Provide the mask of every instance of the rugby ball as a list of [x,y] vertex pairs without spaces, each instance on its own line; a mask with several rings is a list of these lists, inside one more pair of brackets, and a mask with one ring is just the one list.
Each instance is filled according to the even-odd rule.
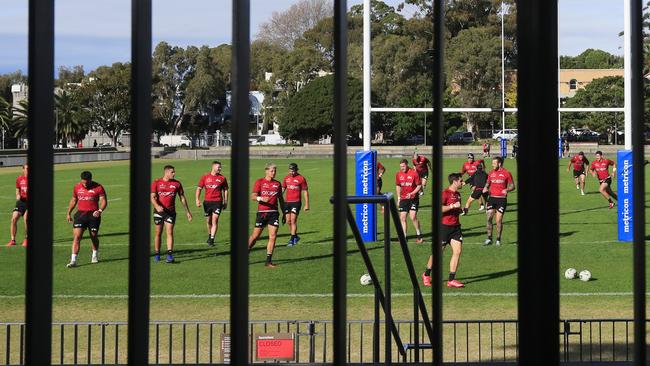
[[565,271],[564,275],[566,279],[575,279],[577,275],[577,270],[573,268],[569,268]]
[[360,278],[360,284],[364,286],[367,286],[372,284],[372,280],[370,275],[368,274],[363,274]]
[[586,270],[584,270],[580,272],[579,275],[580,280],[586,282],[590,280],[592,276],[591,275],[590,271]]

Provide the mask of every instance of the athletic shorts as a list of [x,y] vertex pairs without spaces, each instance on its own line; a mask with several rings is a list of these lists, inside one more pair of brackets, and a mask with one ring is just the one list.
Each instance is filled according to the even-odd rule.
[[487,203],[486,210],[496,210],[501,214],[505,213],[507,205],[507,198],[501,197],[489,197]]
[[406,212],[413,211],[417,212],[419,208],[419,200],[405,199],[401,199],[399,205],[399,212]]
[[99,231],[100,226],[101,222],[101,217],[94,217],[93,214],[94,211],[77,211],[74,216],[73,228],[77,228],[88,229],[91,231],[95,232]]
[[278,227],[280,226],[279,219],[279,214],[276,210],[271,212],[257,212],[255,226],[257,228],[264,227],[268,225]]
[[463,239],[462,234],[461,227],[460,225],[452,226],[442,224],[441,227],[441,235],[442,245],[445,246],[451,243],[451,239],[452,240],[458,241],[462,243]]
[[162,212],[158,212],[154,211],[153,216],[153,220],[155,225],[161,225],[164,223],[162,222],[168,223],[174,225],[176,220],[176,212],[170,212],[166,210]]
[[28,208],[27,202],[22,200],[17,200],[19,201],[16,201],[15,207],[13,210],[13,212],[18,212],[22,216],[24,215]]
[[477,188],[471,193],[471,197],[475,200],[480,199],[478,198],[482,197],[487,200],[488,194],[487,192],[483,193],[483,188]]
[[203,204],[204,211],[204,215],[205,217],[209,217],[213,214],[220,215],[222,210],[223,204],[221,201],[204,201]]
[[301,208],[301,202],[285,202],[284,207],[284,211],[283,211],[285,215],[291,213],[297,215],[299,215]]
[[610,186],[611,186],[612,182],[612,178],[610,177],[608,177],[602,180],[599,180],[600,185],[601,184],[605,183]]
[[418,172],[418,177],[419,175],[420,179],[428,179],[429,172],[427,171],[423,171],[425,172]]
[[585,175],[585,171],[583,170],[574,170],[573,173],[574,178],[578,178],[582,175]]
[[381,177],[378,177],[377,180],[377,194],[381,194],[381,190],[382,188],[383,182]]

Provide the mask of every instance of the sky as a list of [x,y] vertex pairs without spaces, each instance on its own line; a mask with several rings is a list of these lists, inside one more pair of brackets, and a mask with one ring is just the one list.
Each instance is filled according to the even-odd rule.
[[[57,0],[56,5],[55,32],[55,65],[73,66],[81,64],[87,72],[99,66],[130,59],[130,0]],[[183,46],[192,45],[205,45],[214,46],[231,41],[231,0],[153,0],[153,45],[164,40],[171,44]],[[559,47],[561,55],[576,55],[588,48],[598,48],[618,55],[622,54],[623,39],[617,35],[623,28],[623,0],[560,0],[560,34]],[[0,0],[0,74],[20,70],[27,72],[27,33],[28,21],[27,8],[28,0]],[[274,11],[284,11],[298,0],[251,0],[251,35],[256,36],[260,24],[266,21]],[[402,0],[383,0],[390,5],[396,6]],[[348,0],[349,6],[359,4],[363,0]]]

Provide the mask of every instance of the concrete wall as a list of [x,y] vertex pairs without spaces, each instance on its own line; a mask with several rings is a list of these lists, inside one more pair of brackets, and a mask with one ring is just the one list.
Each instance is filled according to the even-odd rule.
[[[57,164],[73,163],[120,160],[128,160],[130,156],[129,151],[114,151],[112,152],[88,152],[78,153],[72,152],[56,153],[54,157],[54,163]],[[0,166],[19,166],[27,162],[27,154],[3,155],[0,152]]]

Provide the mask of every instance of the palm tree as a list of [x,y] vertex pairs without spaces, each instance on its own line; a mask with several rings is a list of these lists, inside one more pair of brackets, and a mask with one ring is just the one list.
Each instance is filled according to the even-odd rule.
[[14,138],[27,138],[28,129],[28,100],[25,99],[18,102],[18,107],[13,108],[12,119],[12,125],[14,132]]
[[11,126],[12,118],[11,104],[4,99],[4,98],[0,96],[0,129],[7,131]]
[[80,117],[80,113],[81,109],[74,95],[65,90],[59,94],[55,94],[56,131],[57,142],[59,139],[65,148],[69,140],[76,141],[83,139],[88,131],[88,126],[84,123]]

